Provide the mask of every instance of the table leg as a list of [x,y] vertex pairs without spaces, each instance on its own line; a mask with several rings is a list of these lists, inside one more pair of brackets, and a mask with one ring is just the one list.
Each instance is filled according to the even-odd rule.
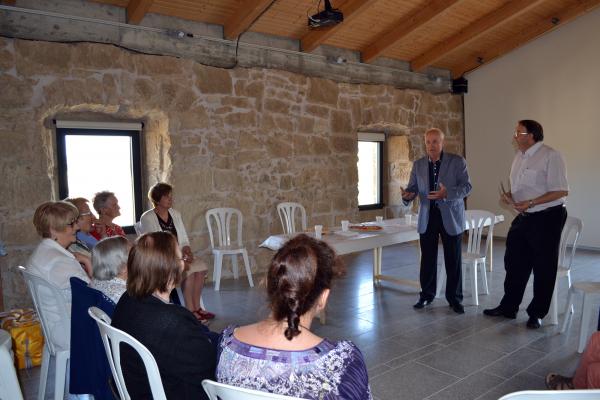
[[373,249],[373,278],[374,284],[379,284],[380,282],[379,276],[380,277],[381,276],[382,268],[382,249],[381,247],[377,247]]

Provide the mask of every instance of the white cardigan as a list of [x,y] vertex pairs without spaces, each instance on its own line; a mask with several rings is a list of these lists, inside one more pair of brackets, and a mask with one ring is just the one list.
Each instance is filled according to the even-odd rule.
[[[158,217],[153,208],[143,213],[140,219],[142,233],[148,233],[162,231],[158,219]],[[178,242],[181,248],[190,245],[186,230],[183,223],[181,215],[179,212],[171,208],[168,211],[172,218],[176,229]]]

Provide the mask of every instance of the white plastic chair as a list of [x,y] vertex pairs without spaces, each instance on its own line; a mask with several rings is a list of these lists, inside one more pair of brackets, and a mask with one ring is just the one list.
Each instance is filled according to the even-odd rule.
[[[23,400],[23,398],[16,372],[14,364],[14,360],[10,350],[2,343],[0,347],[0,399]],[[0,330],[0,333],[6,334],[9,344],[11,343],[10,335],[5,331]],[[5,340],[1,336],[0,340]]]
[[144,345],[130,335],[118,329],[111,326],[111,320],[105,312],[96,307],[90,307],[87,312],[97,323],[107,356],[113,377],[116,383],[119,394],[120,400],[130,400],[131,398],[127,389],[121,366],[121,361],[120,344],[124,343],[132,347],[139,355],[143,361],[147,373],[153,400],[167,400],[157,364],[154,357]]
[[529,391],[519,391],[505,395],[498,400],[554,400],[552,399],[561,400],[595,400],[600,399],[600,390],[576,390],[556,391],[546,390],[542,391],[534,390]]
[[565,307],[565,312],[563,322],[560,333],[564,333],[566,330],[572,315],[570,311],[572,309],[574,301],[574,295],[579,294],[583,294],[583,307],[581,319],[578,352],[582,353],[585,348],[593,329],[590,329],[590,323],[594,315],[597,315],[597,305],[600,300],[600,282],[575,282],[570,288]]
[[137,221],[136,223],[135,221],[134,228],[135,232],[138,237],[142,235],[144,233],[142,228],[142,224],[141,221]]
[[[214,267],[213,278],[215,282],[215,290],[218,291],[220,287],[220,283],[223,259],[223,256],[229,255],[232,256],[233,273],[236,280],[239,276],[237,254],[242,255],[250,287],[254,287],[248,254],[242,243],[242,233],[243,217],[240,210],[233,208],[214,208],[206,212],[206,222],[208,227],[212,251],[214,258]],[[232,229],[237,229],[234,241],[232,238]],[[232,226],[232,219],[236,221],[237,227]],[[213,230],[213,222],[216,226],[216,230]]]
[[[559,250],[559,258],[557,274],[550,309],[548,316],[550,320],[550,324],[554,325],[558,325],[558,287],[561,280],[566,278],[569,290],[571,287],[571,276],[570,272],[575,254],[579,237],[583,229],[583,223],[581,219],[572,216],[568,216],[564,226],[562,232]],[[573,307],[571,307],[571,313],[573,313]],[[567,249],[570,245],[570,251]]]
[[[50,330],[50,325],[63,326],[65,334],[70,335],[70,312],[63,294],[63,290],[42,278],[32,274],[23,266],[17,267],[21,272],[25,280],[34,304],[35,309],[40,319],[44,336],[45,337],[40,376],[40,383],[38,391],[38,400],[44,400],[45,398],[47,381],[51,357],[55,359],[54,399],[58,400],[62,400],[65,392],[68,363],[70,356],[70,349],[61,347],[51,341],[55,337]],[[56,313],[53,317],[58,319],[58,321],[52,321],[52,317],[45,313],[39,298],[39,291],[51,292],[56,304]],[[65,342],[70,343],[69,337]]]
[[277,205],[277,209],[280,219],[281,223],[283,227],[284,234],[293,234],[297,232],[296,225],[296,211],[300,211],[300,215],[302,231],[306,231],[307,227],[307,220],[305,208],[299,203],[291,202],[284,202]]
[[260,391],[237,387],[206,379],[202,381],[203,387],[208,396],[209,400],[262,400],[266,399],[291,400],[300,400],[300,398],[292,397]]
[[[495,220],[495,215],[490,212],[482,210],[467,210],[465,213],[465,220],[468,239],[466,252],[462,252],[462,275],[463,285],[464,287],[465,277],[469,273],[471,284],[471,293],[474,305],[479,305],[478,296],[478,270],[481,277],[484,293],[489,295],[489,290],[487,282],[486,268],[487,254],[493,235]],[[440,297],[441,292],[446,276],[444,267],[438,271],[438,280],[436,297]],[[486,245],[482,246],[482,236],[486,223],[489,223],[485,244]]]

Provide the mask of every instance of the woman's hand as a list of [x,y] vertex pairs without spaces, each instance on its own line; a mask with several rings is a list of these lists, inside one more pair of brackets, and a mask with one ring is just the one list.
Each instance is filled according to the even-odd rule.
[[184,257],[184,262],[188,263],[192,263],[194,259],[194,256],[191,250],[190,246],[184,246],[182,249],[183,259]]
[[81,264],[86,273],[90,279],[92,278],[93,270],[91,261],[90,257],[87,256],[83,254],[76,252],[73,253],[73,254],[78,262]]

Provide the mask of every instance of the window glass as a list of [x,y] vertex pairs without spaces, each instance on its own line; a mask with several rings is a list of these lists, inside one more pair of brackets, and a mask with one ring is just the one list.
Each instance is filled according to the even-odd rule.
[[358,160],[357,164],[358,174],[358,205],[360,206],[381,204],[381,178],[380,174],[381,168],[381,150],[380,152],[381,142],[358,141]]

